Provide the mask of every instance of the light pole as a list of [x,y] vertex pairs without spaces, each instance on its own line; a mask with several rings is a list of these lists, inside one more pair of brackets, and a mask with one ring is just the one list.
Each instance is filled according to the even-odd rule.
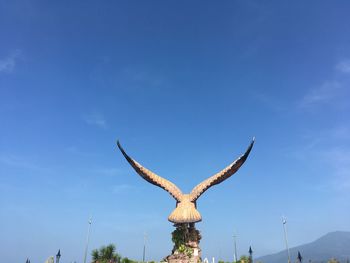
[[298,257],[298,262],[301,263],[302,263],[302,259],[303,259],[300,253],[300,251],[298,251],[298,255],[297,259]]
[[248,250],[249,254],[249,263],[253,263],[253,252],[251,246],[249,248],[249,252]]
[[287,235],[286,224],[287,222],[285,217],[282,217],[283,228],[284,230],[284,235],[286,246],[287,251],[288,255],[288,263],[291,263],[290,254],[288,243]]
[[90,216],[88,223],[88,230],[86,244],[84,257],[84,261],[82,262],[86,263],[87,254],[89,241],[90,233],[91,226],[92,222],[92,217]]
[[60,263],[59,262],[61,256],[60,249],[59,249],[57,254],[56,255],[56,263]]
[[234,262],[237,262],[238,258],[237,257],[237,252],[236,239],[236,235],[233,236],[234,240]]
[[148,234],[144,233],[144,239],[143,254],[143,261],[141,262],[145,262],[145,258],[146,248],[146,243],[147,235]]

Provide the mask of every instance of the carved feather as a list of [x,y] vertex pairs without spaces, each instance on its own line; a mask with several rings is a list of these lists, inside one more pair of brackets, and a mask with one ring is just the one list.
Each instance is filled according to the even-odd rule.
[[194,202],[208,189],[212,186],[213,186],[220,183],[228,178],[234,174],[243,164],[247,158],[252,148],[255,141],[254,137],[251,143],[245,153],[224,169],[218,173],[210,177],[204,181],[193,188],[190,194],[190,199],[193,203]]
[[118,147],[126,159],[129,163],[140,176],[150,183],[157,186],[162,188],[168,192],[179,202],[180,202],[182,195],[183,195],[180,189],[173,183],[157,175],[151,171],[141,165],[129,156],[126,153],[118,141],[117,143]]

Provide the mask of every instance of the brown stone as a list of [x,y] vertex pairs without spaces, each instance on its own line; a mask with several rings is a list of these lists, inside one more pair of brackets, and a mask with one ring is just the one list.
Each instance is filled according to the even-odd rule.
[[190,194],[183,194],[181,190],[173,183],[161,177],[144,167],[125,153],[119,142],[117,144],[121,152],[129,163],[140,176],[150,183],[162,188],[171,194],[176,200],[176,207],[168,217],[168,221],[175,223],[193,223],[201,221],[202,219],[197,207],[196,201],[206,190],[213,186],[222,182],[236,173],[246,160],[254,144],[254,138],[246,151],[246,152],[224,169],[218,173],[205,180],[193,188]]

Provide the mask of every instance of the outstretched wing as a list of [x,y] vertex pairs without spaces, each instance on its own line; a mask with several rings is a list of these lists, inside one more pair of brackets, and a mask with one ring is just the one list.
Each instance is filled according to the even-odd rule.
[[225,180],[234,174],[243,164],[247,158],[252,148],[255,141],[254,137],[251,143],[245,153],[224,169],[218,173],[210,177],[204,181],[193,188],[190,194],[190,200],[194,202],[195,201],[209,188],[214,185],[218,184]]
[[157,186],[162,188],[168,192],[178,201],[180,201],[181,196],[183,195],[181,191],[176,185],[169,181],[157,175],[141,165],[129,156],[126,153],[118,141],[117,143],[118,147],[126,159],[129,163],[140,176],[150,183]]

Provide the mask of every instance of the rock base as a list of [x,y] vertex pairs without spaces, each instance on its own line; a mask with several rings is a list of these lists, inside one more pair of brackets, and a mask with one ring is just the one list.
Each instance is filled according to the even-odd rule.
[[186,223],[182,224],[178,224],[174,225],[176,229],[172,234],[172,240],[174,243],[174,247],[171,255],[167,256],[163,261],[170,263],[197,263],[201,262],[201,250],[199,244],[201,237],[200,233],[195,227],[194,223]]

